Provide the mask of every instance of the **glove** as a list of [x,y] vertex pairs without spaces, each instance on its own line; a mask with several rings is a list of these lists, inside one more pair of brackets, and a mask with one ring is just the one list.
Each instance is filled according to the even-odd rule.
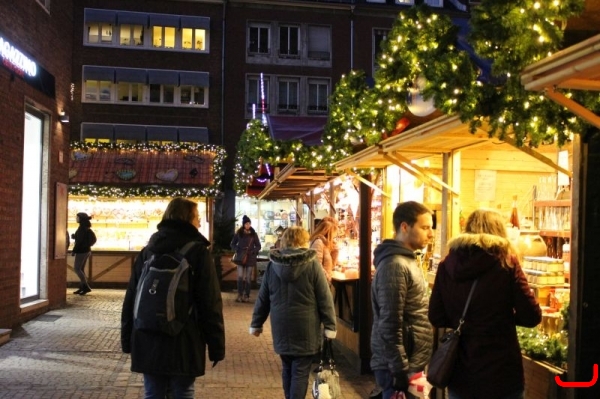
[[393,377],[392,384],[394,390],[401,392],[405,392],[407,391],[409,387],[409,383],[408,376],[405,372],[401,371],[396,373],[395,373],[391,376]]

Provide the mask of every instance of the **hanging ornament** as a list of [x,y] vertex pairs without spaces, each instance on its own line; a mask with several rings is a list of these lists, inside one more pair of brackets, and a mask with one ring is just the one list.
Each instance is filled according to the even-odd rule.
[[423,117],[429,115],[435,111],[435,107],[433,99],[425,100],[422,95],[422,92],[425,88],[427,81],[423,75],[418,75],[414,81],[407,95],[407,105],[410,112],[414,115],[419,117]]

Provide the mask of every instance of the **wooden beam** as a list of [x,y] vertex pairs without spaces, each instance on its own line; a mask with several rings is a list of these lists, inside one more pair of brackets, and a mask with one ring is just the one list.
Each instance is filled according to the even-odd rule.
[[600,128],[600,117],[594,113],[573,100],[569,99],[561,93],[555,91],[554,87],[547,87],[545,93],[546,97],[547,96],[557,103],[569,109],[570,111],[584,119],[595,126]]
[[375,190],[385,197],[390,198],[390,194],[389,194],[385,192],[380,188],[371,182],[367,180],[353,172],[349,170],[346,170],[345,173],[355,178],[371,188]]
[[561,82],[556,86],[559,88],[563,88],[575,90],[596,90],[596,91],[600,90],[600,83],[598,80],[586,79],[568,79],[568,80]]
[[545,156],[529,147],[525,146],[518,146],[515,140],[509,137],[505,137],[504,141],[509,144],[513,146],[519,150],[533,157],[543,163],[553,168],[554,169],[567,175],[572,178],[572,172],[560,166]]
[[[458,196],[461,194],[454,189],[454,188],[444,182],[436,176],[433,175],[426,170],[414,164],[407,158],[397,153],[393,154],[384,154],[384,157],[400,167],[406,170],[410,173],[412,169],[416,174],[415,176],[427,182],[433,187],[436,188],[434,183],[436,183],[442,187],[447,189],[454,194]],[[440,187],[439,191],[443,191]]]

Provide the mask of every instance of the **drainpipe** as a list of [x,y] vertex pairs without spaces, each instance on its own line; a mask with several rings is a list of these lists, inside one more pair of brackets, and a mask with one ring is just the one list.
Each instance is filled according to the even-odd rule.
[[225,55],[226,19],[226,12],[227,0],[223,0],[222,26],[222,49],[221,72],[221,145],[225,146],[224,145],[224,121],[225,119],[224,114],[224,110],[225,76]]

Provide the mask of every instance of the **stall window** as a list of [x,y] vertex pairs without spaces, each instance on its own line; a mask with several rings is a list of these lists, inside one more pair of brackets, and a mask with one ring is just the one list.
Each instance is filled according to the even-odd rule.
[[308,28],[308,58],[318,60],[331,60],[331,31],[330,27],[322,26],[316,26],[310,25]]
[[328,113],[328,108],[329,84],[327,81],[323,80],[310,79],[308,82],[308,113]]
[[300,29],[296,26],[279,26],[279,55],[286,57],[299,57],[299,33]]
[[143,44],[143,34],[144,28],[140,25],[120,25],[120,33],[119,44],[126,46],[139,46]]
[[278,92],[278,113],[291,113],[296,114],[298,109],[298,105],[299,101],[298,96],[298,87],[299,83],[297,79],[280,79],[278,85],[279,85]]
[[268,54],[270,48],[269,44],[270,40],[270,27],[267,25],[262,25],[254,24],[249,27],[248,38],[248,49],[249,53],[260,54]]
[[[263,76],[261,88],[261,81],[260,76],[253,76],[248,78],[247,89],[248,96],[247,99],[247,110],[250,112],[255,104],[257,111],[262,111],[264,105],[265,112],[269,110],[269,78]],[[263,95],[264,97],[264,104],[263,101]]]
[[176,31],[175,27],[161,26],[153,26],[152,28],[153,36],[152,41],[153,47],[171,49],[175,48]]

